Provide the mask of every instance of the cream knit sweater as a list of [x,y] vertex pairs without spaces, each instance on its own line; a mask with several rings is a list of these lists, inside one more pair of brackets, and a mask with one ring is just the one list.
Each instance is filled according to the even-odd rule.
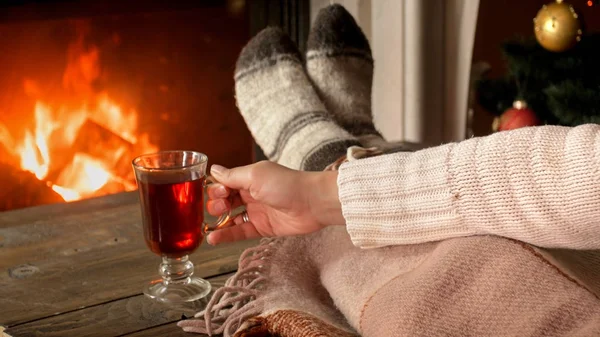
[[363,248],[420,243],[470,235],[488,234],[506,237],[543,247],[579,249],[600,249],[600,125],[583,125],[574,128],[554,126],[529,127],[449,144],[410,153],[403,152],[349,162],[341,166],[338,178],[339,194],[348,231],[354,244]]

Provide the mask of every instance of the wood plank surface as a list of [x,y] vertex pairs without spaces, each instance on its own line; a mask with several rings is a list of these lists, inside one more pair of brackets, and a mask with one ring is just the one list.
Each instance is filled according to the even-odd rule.
[[[132,333],[136,335],[147,333],[148,328],[154,336],[165,336],[164,331],[169,331],[168,336],[187,335],[176,324],[183,316],[190,317],[205,307],[207,299],[184,305],[170,305],[157,302],[150,299],[143,295],[139,295],[122,299],[51,317],[12,327],[5,332],[14,337],[29,336],[46,336],[51,337],[56,336],[101,337],[120,336]],[[233,274],[226,274],[209,279],[214,289],[223,286],[225,280]],[[155,327],[158,331],[151,329]]]
[[[157,277],[160,258],[149,251],[143,240],[140,212],[135,194],[123,193],[69,204],[49,205],[15,211],[0,213],[0,317],[0,325],[10,327],[14,325],[141,294],[141,290],[144,283]],[[237,267],[238,256],[245,248],[256,245],[256,240],[212,247],[205,243],[190,258],[195,265],[195,273],[205,278],[234,271]]]
[[137,192],[131,192],[119,193],[108,196],[88,199],[74,202],[53,204],[15,210],[4,212],[0,212],[0,228],[45,221],[64,216],[67,212],[71,215],[85,214],[91,210],[100,211],[104,209],[111,209],[117,206],[124,206],[138,204]]
[[179,337],[208,337],[207,335],[203,334],[189,333],[185,332],[179,327],[174,323],[168,323],[163,325],[157,326],[129,334],[123,335],[129,337]]

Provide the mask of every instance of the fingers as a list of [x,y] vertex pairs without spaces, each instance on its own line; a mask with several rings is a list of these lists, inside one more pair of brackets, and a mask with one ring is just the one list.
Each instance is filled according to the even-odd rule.
[[222,184],[218,183],[213,183],[207,187],[207,192],[210,199],[228,198],[232,193],[233,191]]
[[207,205],[206,203],[208,213],[213,216],[219,216],[229,211],[236,209],[244,204],[242,200],[238,194],[230,200],[226,198],[212,199],[207,201]]
[[208,213],[213,216],[219,216],[226,213],[227,212],[231,209],[231,204],[229,200],[227,199],[218,199],[214,200],[208,200],[206,205]]
[[212,245],[215,245],[223,243],[239,241],[262,237],[251,222],[245,222],[238,225],[228,227],[211,232],[207,237],[207,242]]
[[245,222],[242,216],[240,215],[241,216],[236,216],[233,220],[234,224],[236,225],[240,225],[244,223]]

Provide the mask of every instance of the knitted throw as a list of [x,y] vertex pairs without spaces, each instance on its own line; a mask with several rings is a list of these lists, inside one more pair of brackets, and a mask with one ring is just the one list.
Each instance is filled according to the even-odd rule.
[[[344,227],[330,227],[312,235],[263,240],[260,245],[244,252],[240,258],[238,272],[216,291],[204,311],[197,314],[196,318],[179,322],[184,331],[231,336],[278,336],[287,337],[360,336],[600,336],[600,251],[544,250],[522,242],[495,236],[467,236],[426,243],[365,249],[355,247]],[[372,149],[350,148],[348,158],[375,155],[379,153]],[[329,167],[335,170],[343,159]]]
[[[341,336],[457,336],[600,336],[600,303],[597,289],[580,281],[580,276],[600,278],[600,259],[597,254],[586,252],[551,252],[559,256],[560,262],[548,252],[543,252],[520,242],[492,236],[478,236],[446,240],[434,243],[391,247],[367,250],[355,248],[343,227],[333,227],[308,236],[265,240],[257,247],[246,251],[240,259],[240,270],[223,287],[217,290],[204,311],[198,314],[196,319],[178,323],[187,331],[234,336],[281,336],[286,337]],[[563,262],[569,262],[571,269],[564,268]]]

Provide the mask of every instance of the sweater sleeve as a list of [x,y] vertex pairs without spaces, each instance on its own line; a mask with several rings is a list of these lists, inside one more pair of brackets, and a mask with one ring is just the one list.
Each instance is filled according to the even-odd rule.
[[574,128],[555,126],[532,127],[496,133],[489,136],[439,146],[411,153],[404,152],[348,162],[341,166],[338,177],[339,196],[348,231],[355,245],[365,248],[404,244],[412,244],[471,235],[498,235],[545,247],[580,249],[600,249],[600,125],[583,125]]

